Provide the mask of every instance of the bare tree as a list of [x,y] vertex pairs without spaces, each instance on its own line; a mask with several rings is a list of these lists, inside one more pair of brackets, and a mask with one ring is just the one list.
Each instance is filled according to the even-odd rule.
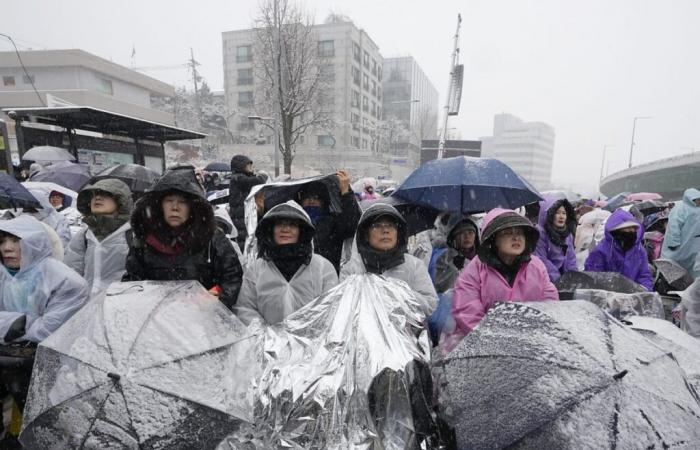
[[323,107],[327,103],[328,77],[324,65],[325,54],[319,51],[319,44],[313,28],[313,19],[311,15],[304,12],[301,7],[288,0],[264,0],[260,5],[258,17],[255,24],[256,32],[256,42],[254,48],[254,56],[256,76],[260,79],[259,88],[254,98],[256,113],[274,117],[277,123],[276,130],[279,134],[279,150],[283,156],[284,173],[290,174],[295,152],[295,147],[300,137],[313,128],[332,128],[332,117],[328,108]]

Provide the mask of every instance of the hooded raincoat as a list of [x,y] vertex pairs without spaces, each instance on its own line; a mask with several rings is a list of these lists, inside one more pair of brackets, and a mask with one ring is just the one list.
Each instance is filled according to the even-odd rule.
[[[417,258],[407,253],[407,232],[404,219],[395,208],[387,204],[377,203],[369,207],[362,215],[359,222],[355,239],[356,247],[349,261],[341,268],[340,277],[341,282],[350,275],[371,272],[389,278],[397,279],[407,283],[418,297],[421,305],[426,305],[429,310],[423,311],[427,316],[435,309],[437,302],[437,294],[425,264]],[[375,268],[372,259],[373,251],[369,245],[367,236],[370,225],[381,216],[392,216],[398,223],[398,243],[390,258],[382,262],[383,267]]]
[[[440,226],[436,228],[432,241],[433,250],[429,265],[429,273],[434,284],[435,288],[438,293],[442,293],[452,288],[461,270],[468,265],[471,260],[476,256],[476,250],[479,246],[478,226],[475,221],[468,217],[464,217],[459,215],[453,215],[448,221],[446,225],[436,221]],[[476,232],[474,254],[470,257],[466,257],[457,250],[455,240],[457,232],[466,226],[471,226]],[[461,266],[458,267],[455,261],[463,259]]]
[[48,237],[43,226],[33,217],[23,215],[11,220],[0,220],[0,231],[11,234],[20,238],[21,257],[20,270],[13,277],[4,266],[0,267],[0,338],[7,337],[7,332],[13,324],[24,316],[25,320],[24,331],[14,340],[40,342],[50,335],[82,307],[88,298],[88,289],[86,281],[63,263],[51,256],[51,248]]
[[[482,233],[482,243],[478,250],[478,254],[460,274],[455,284],[452,312],[456,325],[456,334],[461,335],[469,333],[474,329],[494,303],[499,301],[516,302],[558,300],[558,291],[550,280],[544,263],[536,256],[532,255],[538,239],[539,234],[529,221],[514,211],[497,208],[489,212],[483,220]],[[520,260],[520,266],[511,284],[494,266],[497,257],[494,253],[496,232],[511,227],[522,227],[526,229],[526,249]]]
[[[568,200],[546,197],[540,204],[539,217],[537,228],[540,236],[534,254],[545,264],[551,281],[555,282],[567,271],[577,271],[576,254],[574,248],[574,235],[577,223],[574,209]],[[566,209],[567,221],[565,228],[567,234],[565,238],[558,236],[553,224],[556,211],[562,206]],[[557,238],[561,243],[556,243]]]
[[[122,281],[157,280],[197,280],[207,289],[218,287],[220,301],[230,308],[234,305],[240,289],[242,277],[242,268],[231,242],[217,226],[212,205],[207,202],[191,168],[182,168],[167,171],[151,189],[136,202],[131,220],[132,236],[126,262],[126,271]],[[190,218],[177,235],[168,225],[163,217],[162,200],[168,194],[182,195],[190,200]]]
[[245,225],[245,213],[244,202],[252,187],[256,185],[265,183],[266,179],[263,175],[250,173],[245,172],[245,168],[248,164],[253,163],[251,159],[244,155],[235,155],[231,160],[231,167],[232,175],[229,184],[229,213],[235,227],[238,232],[237,240],[242,250],[247,236],[247,231]]
[[682,266],[694,277],[700,276],[700,268],[694,268],[696,257],[700,251],[700,206],[695,205],[694,200],[700,198],[700,190],[693,188],[685,190],[682,202],[676,204],[670,213],[661,254],[661,258],[672,259]]
[[[77,208],[83,215],[83,220],[87,225],[74,235],[65,253],[64,262],[86,279],[93,293],[105,290],[111,283],[120,281],[126,270],[126,259],[129,248],[127,241],[127,233],[131,228],[129,220],[133,205],[130,189],[123,181],[115,179],[103,179],[82,189],[77,200]],[[110,193],[114,198],[118,206],[117,217],[103,217],[91,215],[90,204],[94,191],[102,191]],[[105,237],[96,229],[101,226],[109,226],[101,223],[103,219],[113,221],[124,222]]]
[[[605,238],[591,251],[585,264],[585,270],[599,272],[617,272],[642,285],[649,291],[653,290],[653,277],[647,261],[647,253],[643,245],[644,229],[632,214],[621,209],[617,209],[608,219],[605,225]],[[637,239],[634,246],[625,252],[619,243],[615,241],[611,233],[613,229],[628,221],[637,223]]]
[[71,239],[70,223],[67,217],[57,212],[49,201],[47,193],[43,189],[30,188],[29,190],[38,200],[42,207],[35,213],[28,213],[37,219],[52,228],[56,233],[60,239],[64,249],[67,247]]
[[259,246],[274,246],[272,233],[275,221],[282,219],[294,220],[301,223],[299,241],[308,245],[308,254],[293,276],[288,280],[263,248],[258,249],[258,257],[245,271],[242,286],[234,312],[246,325],[257,319],[266,324],[274,324],[280,322],[287,316],[338,284],[338,278],[335,270],[330,262],[318,254],[314,254],[311,242],[315,231],[310,219],[301,207],[292,200],[274,207],[267,212],[258,225],[255,234]]

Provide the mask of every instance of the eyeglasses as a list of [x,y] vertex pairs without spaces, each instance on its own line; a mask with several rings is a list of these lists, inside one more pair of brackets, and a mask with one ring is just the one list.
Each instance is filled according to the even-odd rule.
[[373,230],[395,230],[399,227],[398,226],[395,222],[387,222],[381,221],[383,222],[376,222],[371,224],[370,227]]
[[297,222],[293,220],[288,220],[282,219],[284,220],[279,220],[275,222],[275,226],[277,226],[281,228],[294,228],[299,226]]
[[507,228],[498,232],[499,236],[510,237],[524,237],[525,235],[525,231],[523,228],[519,227],[510,227],[512,228]]

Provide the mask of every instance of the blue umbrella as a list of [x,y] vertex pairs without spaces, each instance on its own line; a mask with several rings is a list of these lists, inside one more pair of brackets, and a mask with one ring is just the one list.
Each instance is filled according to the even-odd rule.
[[628,195],[631,194],[628,192],[623,192],[610,198],[606,201],[607,205],[603,209],[613,212],[619,207],[625,205],[623,204],[628,203],[626,200]]
[[403,216],[407,223],[407,234],[411,236],[426,230],[433,228],[436,219],[440,211],[428,206],[417,205],[394,196],[390,196],[377,199],[360,201],[360,206],[363,212],[372,205],[376,203],[382,203],[394,206]]
[[0,173],[0,209],[16,208],[20,207],[24,208],[27,207],[42,208],[41,204],[38,201],[26,188],[11,175],[4,173]]
[[496,207],[515,208],[542,200],[541,196],[535,188],[504,163],[496,159],[460,156],[456,157],[429,161],[414,171],[399,187],[392,195],[420,205],[430,206],[443,211],[460,212],[464,214],[488,211]]
[[35,181],[52,182],[68,188],[77,192],[81,190],[81,188],[87,184],[91,177],[88,166],[83,164],[79,164],[63,161],[44,167],[43,169],[31,176],[30,181]]

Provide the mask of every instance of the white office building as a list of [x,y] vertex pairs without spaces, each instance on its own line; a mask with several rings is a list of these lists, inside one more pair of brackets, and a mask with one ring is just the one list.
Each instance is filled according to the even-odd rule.
[[507,164],[539,190],[545,190],[551,187],[551,176],[555,137],[554,127],[542,122],[525,122],[521,119],[511,114],[497,114],[494,118],[494,127],[493,136],[481,138],[482,142],[482,156],[496,158]]

